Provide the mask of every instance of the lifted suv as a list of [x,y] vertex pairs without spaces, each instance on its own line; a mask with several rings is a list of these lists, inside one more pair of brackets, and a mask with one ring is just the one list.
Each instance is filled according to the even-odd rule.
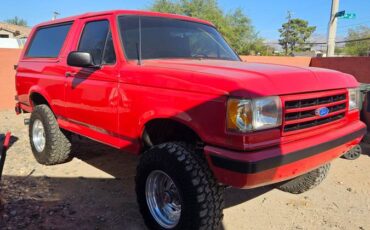
[[325,178],[331,161],[357,145],[365,132],[365,126],[359,119],[357,82],[352,76],[331,70],[247,63],[242,62],[211,23],[202,20],[176,15],[136,11],[112,11],[77,16],[40,24],[34,28],[19,61],[16,77],[17,101],[16,112],[32,112],[29,124],[30,141],[33,153],[39,163],[47,165],[63,163],[71,156],[71,134],[78,134],[133,154],[142,154],[137,168],[136,185],[137,198],[141,212],[147,225],[155,229],[216,229],[222,220],[223,192],[225,185],[240,188],[251,188],[274,183],[281,189],[293,193],[301,193],[317,185]]

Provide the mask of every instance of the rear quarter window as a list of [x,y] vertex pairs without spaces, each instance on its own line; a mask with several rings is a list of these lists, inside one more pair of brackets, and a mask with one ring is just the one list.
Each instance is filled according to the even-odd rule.
[[72,24],[72,22],[66,23],[52,26],[42,27],[36,30],[35,34],[32,39],[29,48],[28,48],[25,56],[31,58],[53,58],[58,57],[59,54],[65,40]]

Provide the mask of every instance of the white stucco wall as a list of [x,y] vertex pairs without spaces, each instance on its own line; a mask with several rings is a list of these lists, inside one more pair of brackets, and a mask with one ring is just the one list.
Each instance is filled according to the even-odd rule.
[[0,48],[20,48],[22,47],[20,43],[19,44],[18,39],[10,38],[0,38]]

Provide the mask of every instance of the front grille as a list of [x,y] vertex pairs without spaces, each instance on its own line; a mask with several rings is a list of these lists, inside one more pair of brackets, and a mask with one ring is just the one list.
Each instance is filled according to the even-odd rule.
[[[346,91],[340,91],[326,92],[307,94],[301,95],[297,95],[298,100],[291,96],[283,97],[285,107],[283,123],[283,132],[287,133],[289,132],[301,130],[337,121],[345,117],[345,113],[347,109],[347,95]],[[328,109],[328,114],[321,116],[316,113],[316,110],[324,107]]]
[[287,101],[285,107],[287,109],[298,108],[302,108],[312,106],[325,104],[333,102],[341,101],[346,99],[346,94],[339,94],[341,95],[336,95],[318,98],[314,98],[306,99],[291,101]]

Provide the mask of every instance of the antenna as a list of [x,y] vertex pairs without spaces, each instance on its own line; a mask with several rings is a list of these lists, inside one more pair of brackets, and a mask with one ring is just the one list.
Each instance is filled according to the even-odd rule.
[[56,17],[60,15],[60,13],[56,11],[55,11],[54,10],[52,20],[56,20],[58,18]]

